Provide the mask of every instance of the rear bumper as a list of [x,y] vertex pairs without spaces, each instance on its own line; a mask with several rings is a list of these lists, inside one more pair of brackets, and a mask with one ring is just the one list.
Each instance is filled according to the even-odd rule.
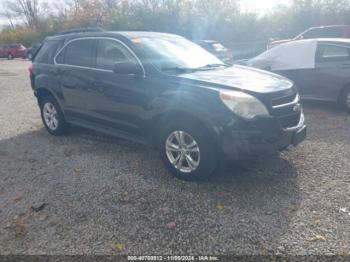
[[307,128],[304,122],[304,115],[302,114],[298,125],[292,128],[285,129],[281,128],[276,118],[272,117],[257,120],[254,124],[256,130],[235,130],[230,132],[225,138],[222,147],[226,158],[233,160],[243,159],[249,157],[254,157],[266,154],[272,154],[279,151],[282,151],[292,145],[296,146],[303,141],[306,137]]

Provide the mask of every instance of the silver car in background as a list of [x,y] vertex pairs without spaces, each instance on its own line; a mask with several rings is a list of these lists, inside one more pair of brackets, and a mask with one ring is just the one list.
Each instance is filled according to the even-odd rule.
[[240,64],[274,72],[284,76],[294,81],[302,98],[307,99],[336,102],[346,109],[350,112],[350,39],[337,39],[312,39],[289,42],[275,47],[251,59],[246,60]]

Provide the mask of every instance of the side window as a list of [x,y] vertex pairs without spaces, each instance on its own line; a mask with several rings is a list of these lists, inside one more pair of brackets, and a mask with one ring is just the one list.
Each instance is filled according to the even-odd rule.
[[98,42],[96,62],[96,68],[100,69],[109,70],[113,70],[114,63],[123,62],[129,61],[137,63],[135,58],[130,52],[127,48],[120,43],[116,41],[107,39],[100,39]]
[[331,27],[327,28],[324,28],[322,32],[319,37],[330,38],[338,38],[342,36],[342,32],[341,28],[337,27]]
[[64,64],[69,65],[87,67],[93,67],[93,60],[94,62],[93,55],[94,45],[96,41],[92,39],[82,39],[80,40],[75,40],[68,44],[59,54],[56,58],[56,62],[60,64]]
[[316,61],[321,62],[326,62],[345,61],[350,60],[350,48],[345,47],[343,46],[333,45],[319,44],[317,50],[316,57]]
[[306,32],[302,35],[302,39],[308,39],[319,38],[320,36],[320,29],[310,29],[310,30]]
[[41,63],[51,64],[53,59],[53,57],[56,52],[58,47],[59,41],[46,41],[43,45],[37,52],[37,54],[35,54],[34,62]]

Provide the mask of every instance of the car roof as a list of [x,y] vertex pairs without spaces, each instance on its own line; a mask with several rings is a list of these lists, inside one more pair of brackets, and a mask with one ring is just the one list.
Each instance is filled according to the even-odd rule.
[[316,40],[319,42],[330,42],[343,43],[350,44],[350,39],[344,38],[317,38]]
[[153,37],[157,38],[162,37],[181,37],[181,36],[173,34],[167,33],[153,32],[145,31],[98,31],[94,32],[75,32],[63,34],[60,34],[52,36],[45,38],[48,40],[71,39],[81,37],[117,37],[121,37],[129,39],[147,37]]
[[349,25],[326,25],[328,26],[324,26],[312,27],[308,29],[316,29],[325,28],[329,28],[344,27],[350,27]]
[[113,31],[110,33],[116,33],[124,36],[125,37],[129,38],[146,37],[181,37],[181,36],[174,34],[157,32],[141,31]]
[[289,41],[285,43],[283,43],[277,46],[288,45],[293,45],[293,43],[307,43],[316,42],[329,43],[342,44],[346,44],[350,45],[350,39],[344,38],[315,38],[311,39],[306,39]]

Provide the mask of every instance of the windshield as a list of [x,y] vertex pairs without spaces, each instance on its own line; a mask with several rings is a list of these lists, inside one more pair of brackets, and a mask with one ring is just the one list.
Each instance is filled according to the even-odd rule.
[[194,43],[181,37],[143,37],[141,38],[136,38],[132,40],[134,43],[146,57],[147,61],[153,64],[157,69],[162,71],[174,69],[196,69],[208,66],[224,66],[224,63],[206,50]]
[[291,70],[313,68],[315,67],[315,56],[317,44],[317,40],[302,40],[298,41],[294,41],[283,44],[275,47],[265,52],[254,58],[250,59],[247,63],[248,66],[263,68],[268,65],[270,70]]

